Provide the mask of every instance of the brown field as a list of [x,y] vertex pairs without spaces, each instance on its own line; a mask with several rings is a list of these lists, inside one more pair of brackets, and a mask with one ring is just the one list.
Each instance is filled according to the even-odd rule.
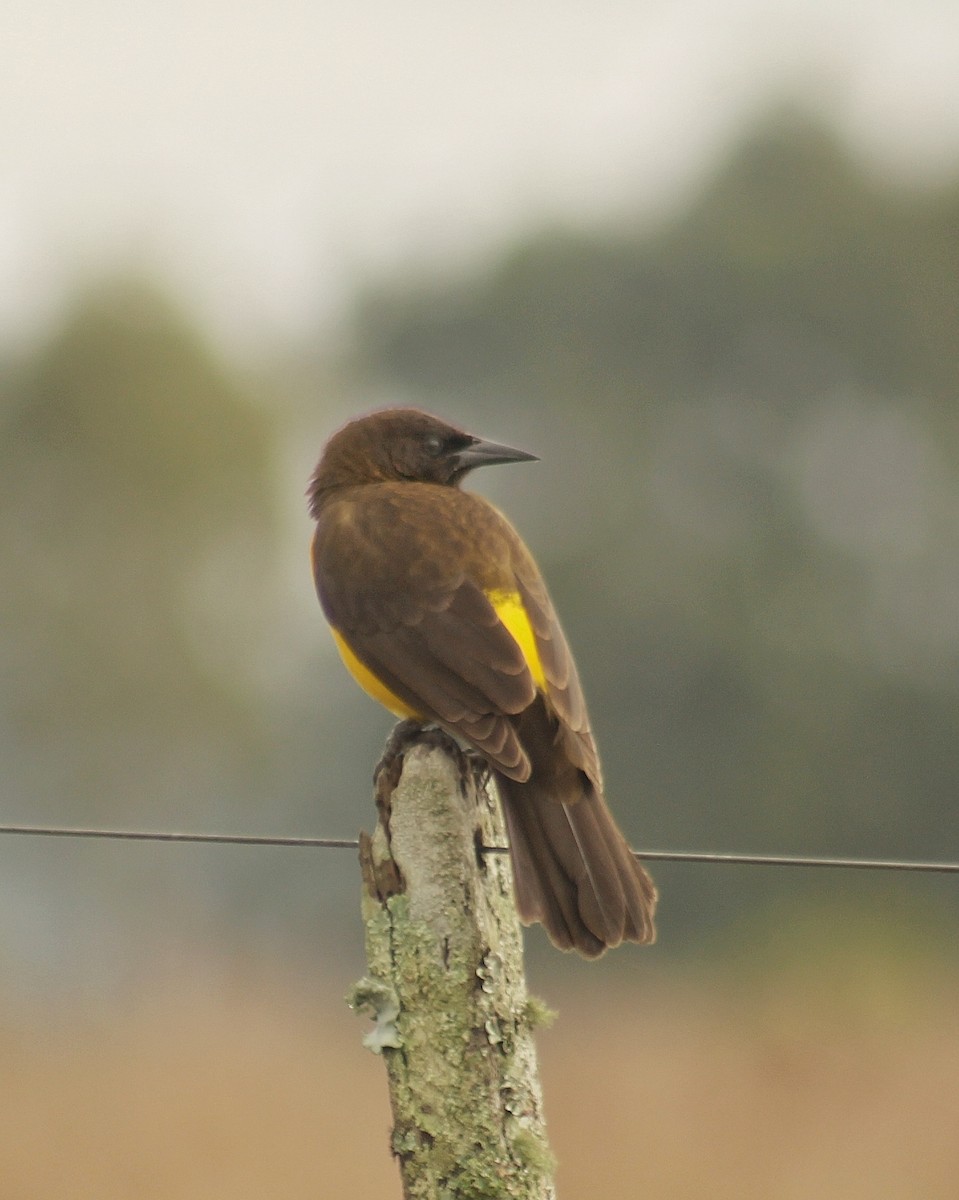
[[[635,996],[578,974],[576,992],[547,998],[562,1009],[557,1023],[538,1038],[551,1139],[560,1163],[558,1186],[562,1200],[630,1197],[728,1200],[954,1200],[959,1193],[959,1013],[955,977],[939,969],[874,962],[760,973],[657,972]],[[224,1200],[346,1197],[399,1198],[399,1180],[386,1148],[389,1116],[382,1064],[359,1045],[363,1027],[336,996],[265,981],[237,968],[231,986],[171,978],[138,999],[85,1008],[84,1016],[8,1005],[0,1014],[0,1195],[3,1200]]]

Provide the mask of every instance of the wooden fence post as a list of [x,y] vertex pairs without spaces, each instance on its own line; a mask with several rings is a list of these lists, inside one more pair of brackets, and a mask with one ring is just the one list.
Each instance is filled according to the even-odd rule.
[[522,956],[522,937],[514,906],[508,854],[480,854],[480,845],[504,846],[506,835],[494,785],[445,735],[432,730],[393,744],[377,777],[378,822],[373,836],[362,835],[363,907],[369,975],[354,987],[350,1003],[374,1017],[374,1027],[363,1041],[386,1061],[394,1122],[390,1145],[400,1164],[405,1200],[554,1200],[553,1161],[546,1139],[532,1030],[552,1014],[527,995]]

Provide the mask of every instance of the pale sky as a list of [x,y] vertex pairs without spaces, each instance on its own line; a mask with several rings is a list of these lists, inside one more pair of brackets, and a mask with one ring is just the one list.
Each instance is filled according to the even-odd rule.
[[592,0],[494,0],[466,5],[455,0],[309,0],[171,0],[146,6],[130,0],[0,0],[0,345],[15,342],[41,326],[83,272],[136,261],[154,268],[228,342],[242,347],[300,335],[338,312],[362,279],[408,262],[453,263],[476,255],[544,219],[590,221],[609,213],[662,214],[678,203],[766,98],[801,96],[834,120],[869,156],[905,172],[946,173],[959,163],[959,5],[953,0],[712,0]]

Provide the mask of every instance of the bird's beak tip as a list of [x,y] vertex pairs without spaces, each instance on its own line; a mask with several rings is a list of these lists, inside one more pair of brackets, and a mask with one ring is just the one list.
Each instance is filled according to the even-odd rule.
[[462,468],[469,469],[481,466],[531,461],[539,461],[539,456],[520,449],[477,438],[473,443],[458,453],[457,458]]

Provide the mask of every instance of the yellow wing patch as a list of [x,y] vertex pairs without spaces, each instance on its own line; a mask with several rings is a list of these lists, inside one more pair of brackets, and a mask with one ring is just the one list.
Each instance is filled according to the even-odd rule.
[[331,627],[334,640],[345,665],[358,683],[370,696],[398,717],[420,719],[423,715],[410,708],[399,698],[394,695],[355,655],[343,637],[336,629]]
[[533,630],[519,593],[500,590],[486,593],[488,598],[502,623],[519,646],[537,687],[543,692],[547,691],[546,681]]

